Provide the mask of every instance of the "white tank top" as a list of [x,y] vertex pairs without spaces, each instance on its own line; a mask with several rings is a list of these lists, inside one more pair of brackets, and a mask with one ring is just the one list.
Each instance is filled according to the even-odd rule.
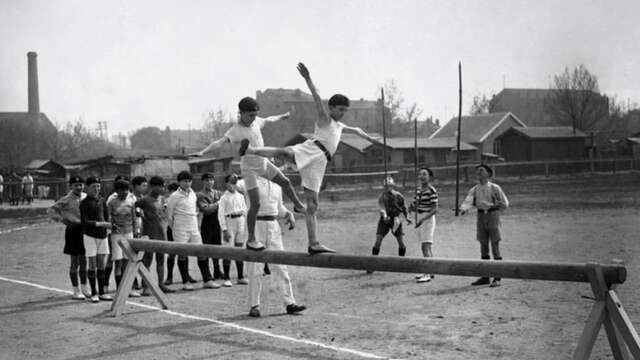
[[337,149],[341,136],[342,131],[345,126],[343,123],[330,119],[330,122],[327,126],[319,127],[316,122],[315,127],[314,134],[312,138],[314,140],[318,140],[324,145],[331,155],[334,155]]

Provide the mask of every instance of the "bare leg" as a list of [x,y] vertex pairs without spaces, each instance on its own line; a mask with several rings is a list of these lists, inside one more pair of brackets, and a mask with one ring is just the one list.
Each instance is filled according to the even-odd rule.
[[282,157],[286,160],[291,162],[295,162],[294,152],[290,148],[284,147],[285,148],[271,147],[253,147],[249,146],[245,154],[251,154],[259,156],[268,158],[275,157]]
[[257,187],[248,190],[250,201],[250,207],[247,214],[247,222],[248,236],[247,243],[255,243],[255,227],[257,215],[260,207],[259,189]]
[[325,252],[335,252],[335,251],[320,244],[317,239],[317,221],[316,214],[318,206],[318,193],[314,191],[304,188],[304,194],[307,201],[307,213],[305,218],[307,227],[308,239],[308,246],[309,244],[308,252],[311,254],[315,254]]
[[294,206],[294,210],[297,212],[304,212],[305,208],[303,203],[298,196],[290,180],[283,174],[280,171],[276,176],[269,180],[279,185],[282,189],[285,195],[293,202]]

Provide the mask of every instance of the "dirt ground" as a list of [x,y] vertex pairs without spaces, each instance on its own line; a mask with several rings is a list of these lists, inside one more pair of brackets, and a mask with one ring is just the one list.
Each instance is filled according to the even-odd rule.
[[[301,315],[287,316],[271,277],[265,277],[260,319],[249,318],[246,286],[169,294],[170,311],[158,311],[154,298],[142,298],[127,305],[124,315],[115,319],[106,315],[111,303],[93,303],[70,300],[66,257],[62,255],[63,227],[57,223],[31,224],[15,231],[21,224],[3,225],[0,234],[0,359],[44,358],[51,359],[117,358],[146,359],[346,359],[369,358],[441,359],[558,359],[571,358],[593,301],[580,297],[592,295],[588,284],[503,279],[502,288],[470,287],[473,278],[438,275],[430,284],[415,284],[413,275],[294,267],[289,268],[297,301],[310,307]],[[607,262],[614,258],[625,260],[629,279],[616,290],[634,324],[640,325],[640,293],[639,264],[640,173],[612,175],[556,179],[517,180],[501,183],[513,206],[503,216],[502,252],[505,259],[545,261]],[[375,192],[342,194],[340,201],[322,201],[319,221],[322,241],[343,253],[369,254],[375,235],[376,211]],[[479,248],[475,238],[475,215],[453,217],[454,192],[451,185],[440,185],[441,210],[437,216],[435,256],[447,258],[479,258]],[[301,218],[297,229],[285,233],[285,247],[294,251],[305,251],[305,227]],[[612,359],[603,330],[594,348],[592,359]],[[407,232],[408,256],[419,256],[419,246],[409,228]],[[381,254],[390,255],[398,253],[395,239],[386,237]],[[192,263],[191,274],[199,279],[197,267]]]

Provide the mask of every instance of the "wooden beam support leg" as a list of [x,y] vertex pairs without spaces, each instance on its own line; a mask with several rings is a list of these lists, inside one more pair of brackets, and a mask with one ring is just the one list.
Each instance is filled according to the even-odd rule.
[[[140,266],[140,262],[144,253],[132,251],[124,254],[128,261],[116,293],[115,298],[111,306],[111,315],[115,317],[120,316],[132,289],[133,282],[139,266]],[[123,243],[126,243],[126,246],[129,246],[127,240],[119,240],[120,246],[124,248]]]
[[[168,308],[167,302],[168,303],[167,299],[165,295],[158,286],[157,282],[154,281],[153,277],[147,268],[141,263],[142,255],[138,253],[139,259],[137,262],[137,270],[140,275],[147,286],[148,286],[152,293],[161,305],[164,310]],[[129,243],[122,241],[121,244],[124,253],[127,254],[127,257],[136,257],[136,252],[132,248]]]
[[617,328],[620,334],[625,341],[631,353],[635,359],[640,359],[640,338],[635,330],[631,321],[614,291],[610,289],[606,301],[606,305],[607,311],[611,319]]
[[588,360],[594,344],[605,316],[605,305],[604,301],[597,301],[594,305],[588,318],[577,347],[573,357],[574,360]]

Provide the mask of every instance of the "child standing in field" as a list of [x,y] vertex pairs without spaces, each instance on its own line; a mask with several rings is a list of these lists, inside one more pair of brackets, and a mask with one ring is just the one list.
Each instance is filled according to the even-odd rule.
[[[390,176],[384,180],[384,190],[378,198],[378,202],[380,217],[377,225],[376,238],[372,251],[372,255],[377,256],[380,252],[380,247],[383,239],[389,231],[396,237],[398,244],[398,256],[405,256],[406,252],[406,247],[403,241],[403,230],[400,215],[404,215],[408,224],[412,223],[407,216],[407,210],[404,197],[401,193],[395,190],[395,183],[392,177]],[[367,273],[373,273],[368,270]]]
[[[434,239],[436,223],[435,215],[438,208],[438,195],[436,189],[430,184],[430,180],[433,176],[433,172],[428,168],[421,168],[418,173],[418,178],[420,185],[416,192],[413,204],[410,206],[410,210],[415,212],[417,216],[415,227],[417,239],[421,246],[422,253],[424,258],[433,257],[432,246]],[[433,276],[429,274],[420,274],[415,277],[418,283],[430,282]]]
[[[500,226],[501,228],[500,215],[501,211],[509,208],[509,201],[499,185],[489,181],[493,174],[493,169],[486,164],[476,165],[476,175],[478,180],[478,184],[471,188],[465,199],[459,208],[462,214],[464,214],[473,207],[477,207],[477,239],[480,243],[481,257],[482,261],[491,259],[490,254],[490,248],[494,260],[502,260],[499,245],[501,238]],[[488,277],[481,277],[472,283],[472,285],[484,285],[488,284],[492,287],[500,286],[500,278],[494,278],[492,283]]]
[[109,201],[107,205],[112,226],[111,237],[111,259],[114,263],[114,275],[117,287],[119,287],[126,261],[124,258],[122,249],[118,243],[119,240],[132,239],[139,231],[136,221],[135,208],[135,204],[133,200],[129,195],[129,182],[121,179],[114,182],[114,189],[117,196]]
[[[71,187],[71,191],[55,203],[51,209],[56,214],[55,218],[66,225],[65,232],[65,243],[63,253],[70,256],[70,264],[69,275],[73,290],[72,298],[78,300],[83,300],[92,295],[87,286],[87,263],[83,239],[83,232],[81,222],[80,203],[87,195],[83,192],[84,182],[82,178],[78,176],[72,176],[69,181]],[[82,288],[81,290],[78,286],[78,274]]]
[[[230,174],[225,177],[226,190],[220,199],[218,209],[218,218],[223,235],[223,245],[241,247],[244,245],[245,227],[245,216],[247,212],[247,208],[244,196],[238,192],[236,186],[239,178],[234,174]],[[223,274],[224,280],[222,285],[226,287],[231,287],[230,274],[230,260],[224,258],[223,263]],[[238,284],[247,285],[248,281],[243,275],[243,262],[235,260],[238,279]]]
[[84,235],[83,240],[89,267],[88,273],[88,277],[91,289],[91,301],[97,304],[100,300],[107,301],[111,301],[112,297],[104,292],[105,273],[104,272],[106,256],[110,253],[107,236],[107,232],[111,227],[109,220],[109,213],[106,204],[100,194],[101,186],[100,179],[94,176],[91,176],[86,179],[87,195],[80,203],[80,209],[81,221]]

